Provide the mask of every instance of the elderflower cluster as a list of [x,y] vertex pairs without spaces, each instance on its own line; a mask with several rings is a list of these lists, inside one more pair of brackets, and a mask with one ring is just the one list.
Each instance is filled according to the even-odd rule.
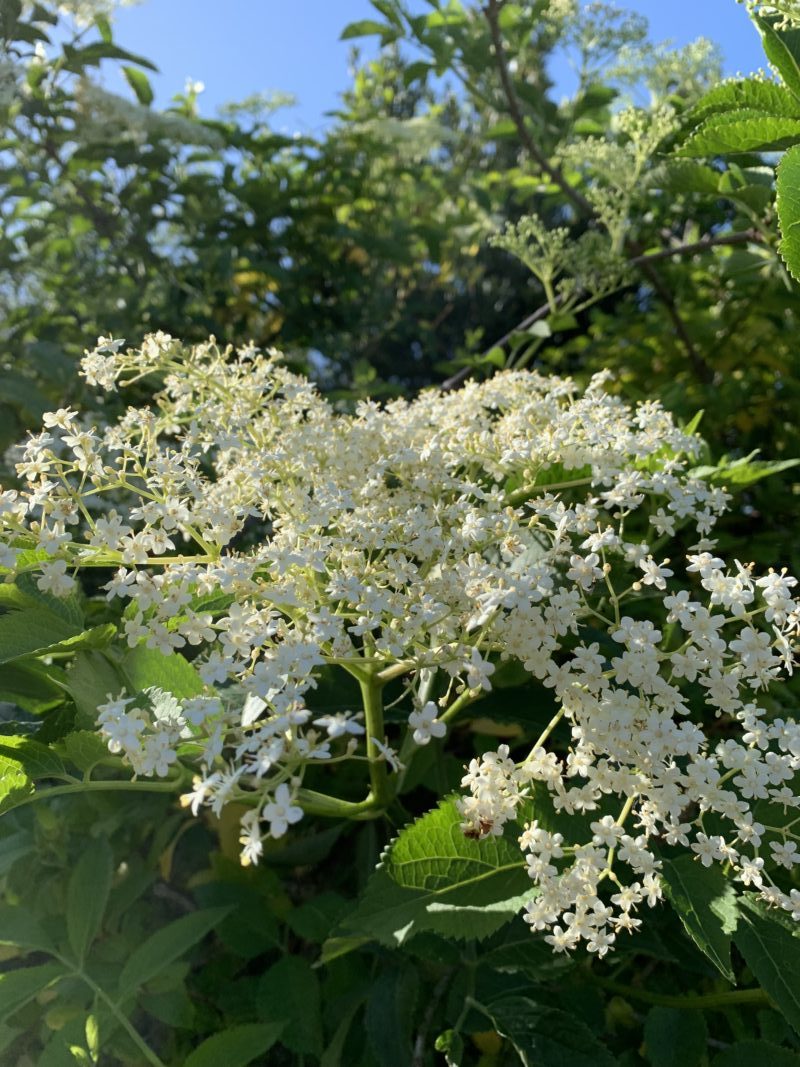
[[[638,928],[637,906],[659,901],[663,846],[687,847],[703,865],[728,864],[738,881],[800,919],[800,891],[783,886],[780,874],[800,862],[796,778],[800,765],[800,724],[770,714],[763,695],[774,681],[791,670],[800,622],[794,577],[772,571],[759,577],[736,560],[731,568],[704,543],[686,555],[685,576],[691,587],[678,588],[670,560],[656,561],[646,542],[625,544],[611,526],[591,532],[578,525],[576,508],[570,524],[583,539],[565,574],[574,581],[575,614],[558,619],[547,606],[528,609],[523,620],[509,618],[502,629],[508,651],[555,693],[559,710],[522,763],[514,763],[506,746],[473,761],[462,783],[471,793],[460,802],[468,831],[497,834],[523,810],[534,814],[518,839],[539,894],[526,906],[526,920],[558,951],[570,950],[584,940],[589,951],[606,954],[620,931]],[[648,516],[654,533],[671,536],[680,516],[707,533],[708,517],[685,494],[685,482],[680,495]],[[716,740],[702,729],[708,713],[729,727],[729,735]],[[661,621],[639,617],[630,598],[643,595],[659,602],[648,610]],[[557,828],[565,818],[574,831],[582,827],[585,840],[567,842]],[[632,487],[618,514],[620,521],[637,507],[638,487]],[[558,756],[544,744],[560,728],[565,736]],[[562,506],[535,501],[532,509],[552,508],[563,526]],[[604,587],[601,605],[591,606],[590,593]],[[615,890],[607,900],[600,887],[607,879]],[[604,627],[603,642],[583,634]]]
[[[800,918],[800,898],[783,877],[797,860],[795,776],[800,768],[800,726],[774,714],[765,692],[791,668],[800,619],[793,577],[717,557],[711,535],[730,497],[692,472],[701,442],[678,429],[656,400],[630,407],[606,391],[600,374],[582,391],[571,379],[508,371],[448,394],[429,389],[412,401],[360,402],[352,415],[338,411],[274,353],[219,348],[214,341],[191,347],[158,332],[134,350],[106,337],[82,361],[88,384],[112,392],[147,377],[156,395],[107,424],[67,408],[51,413],[15,456],[20,488],[0,492],[0,567],[30,571],[44,594],[71,596],[80,570],[89,569],[119,627],[118,647],[186,657],[197,672],[198,692],[189,700],[161,689],[112,693],[98,711],[97,730],[137,775],[169,775],[192,768],[195,782],[182,800],[195,814],[236,802],[246,809],[241,828],[242,863],[257,863],[268,837],[280,837],[306,812],[387,802],[413,748],[442,737],[458,711],[487,694],[505,660],[521,665],[545,697],[530,707],[531,737],[548,690],[556,711],[521,762],[505,746],[469,764],[460,805],[465,833],[480,839],[524,822],[519,844],[539,894],[527,905],[526,919],[560,951],[580,943],[603,955],[620,931],[638,927],[640,906],[659,900],[664,849],[686,849],[701,864],[728,864],[741,882]],[[368,768],[372,792],[362,805],[319,793],[320,767],[361,760]],[[363,706],[320,706],[314,697],[319,681],[346,673],[358,680]],[[398,684],[408,723],[394,739],[383,725],[383,690]]]

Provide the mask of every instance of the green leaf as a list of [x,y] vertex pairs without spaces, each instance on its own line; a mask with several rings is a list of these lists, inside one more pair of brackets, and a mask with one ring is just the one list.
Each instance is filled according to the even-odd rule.
[[78,710],[77,724],[81,726],[94,727],[97,721],[97,707],[111,698],[118,696],[125,686],[124,680],[106,655],[96,650],[82,650],[75,657],[67,671],[67,686]]
[[29,738],[16,736],[0,736],[0,755],[11,761],[18,763],[25,774],[33,780],[55,777],[63,777],[67,774],[63,763],[57,754],[47,746]]
[[800,98],[800,52],[797,46],[797,34],[778,32],[770,21],[758,16],[753,16],[753,20],[761,35],[765,53],[769,61],[778,71],[787,87],[796,97]]
[[31,795],[35,791],[33,781],[22,771],[19,762],[0,755],[0,814],[12,809]]
[[742,909],[734,938],[735,943],[760,985],[774,1001],[793,1028],[800,1034],[800,939],[784,925],[779,916],[756,897],[746,895],[741,898]]
[[64,702],[65,698],[64,690],[54,679],[67,677],[60,669],[51,665],[46,667],[34,660],[5,664],[0,675],[0,701],[7,701],[32,714],[40,714]]
[[434,1046],[436,1050],[444,1053],[445,1057],[446,1067],[460,1067],[464,1054],[464,1043],[459,1033],[451,1029],[440,1034],[436,1039]]
[[25,655],[38,654],[52,650],[62,642],[81,634],[80,627],[61,618],[49,610],[37,607],[11,611],[0,617],[0,665]]
[[753,459],[757,452],[748,455],[732,461],[722,458],[716,466],[703,466],[692,469],[691,474],[714,484],[732,486],[747,486],[767,477],[793,468],[800,464],[800,460],[794,459],[779,461],[763,461]]
[[50,952],[54,951],[54,947],[49,937],[41,928],[32,914],[22,907],[3,904],[0,908],[0,943],[11,944],[30,950]]
[[114,59],[127,61],[144,67],[152,71],[157,71],[157,67],[146,58],[130,52],[104,40],[92,42],[84,47],[78,48],[68,44],[64,45],[64,69],[80,74],[84,68],[90,66],[99,66],[104,59]]
[[123,66],[122,69],[125,79],[134,92],[139,103],[145,106],[149,106],[152,102],[154,97],[154,93],[149,80],[142,70],[136,67],[128,66]]
[[118,759],[110,754],[108,747],[99,734],[85,730],[71,732],[59,742],[59,747],[69,761],[81,772],[88,772],[99,763],[119,763]]
[[686,117],[687,122],[696,123],[707,118],[712,114],[748,109],[783,117],[800,117],[800,105],[793,95],[784,88],[774,82],[753,77],[734,81],[726,81],[716,86],[706,93],[688,113]]
[[682,856],[677,859],[665,861],[662,874],[666,896],[677,913],[687,932],[697,946],[728,980],[735,984],[735,979],[730,960],[731,936],[737,928],[738,911],[736,893],[719,866],[704,867],[689,856]]
[[427,930],[463,940],[486,938],[512,919],[534,892],[518,847],[511,839],[492,837],[481,842],[464,837],[454,800],[445,800],[441,805],[405,829],[389,847],[354,912],[346,917],[323,947],[323,962],[344,954],[373,939],[396,948],[414,934]]
[[330,1042],[326,1048],[319,1062],[319,1067],[339,1067],[343,1062],[343,1050],[355,1016],[361,1006],[361,1000],[356,999],[340,1018],[338,1025]]
[[800,1067],[800,1057],[797,1053],[768,1041],[756,1040],[744,1040],[736,1043],[717,1055],[712,1062],[712,1067],[753,1067],[758,1064],[764,1067]]
[[794,146],[785,153],[777,168],[777,211],[781,233],[779,251],[790,273],[795,280],[800,281],[800,146]]
[[188,914],[159,929],[146,940],[131,954],[120,973],[119,986],[121,997],[131,993],[149,981],[172,962],[180,957],[200,942],[232,909],[227,907],[207,909]]
[[84,630],[84,616],[79,597],[74,593],[64,597],[56,597],[39,589],[37,583],[37,573],[26,571],[17,576],[15,583],[17,588],[21,593],[28,606],[40,606],[44,607],[67,622],[72,624],[78,632]]
[[4,1020],[10,1015],[17,1011],[55,981],[64,976],[66,972],[62,965],[55,963],[48,963],[34,967],[17,969],[0,974],[0,1020]]
[[67,892],[67,911],[66,920],[68,940],[78,962],[82,964],[88,949],[100,931],[110,891],[113,871],[113,859],[110,847],[104,838],[95,838],[88,845],[76,864],[69,881]]
[[561,1010],[540,1005],[524,997],[510,996],[491,1003],[487,1009],[498,1033],[510,1040],[526,1067],[615,1067],[616,1061],[609,1051],[595,1038],[588,1026],[573,1015]]
[[18,860],[33,851],[35,846],[32,834],[23,830],[0,837],[0,875],[5,875]]
[[655,177],[658,185],[676,193],[696,193],[712,196],[717,196],[720,178],[720,172],[705,164],[685,159],[674,159],[669,161],[656,171]]
[[412,1034],[417,1015],[418,977],[416,969],[411,964],[382,972],[372,986],[365,1013],[365,1030],[373,1052],[381,1067],[405,1067],[413,1061]]
[[94,23],[97,28],[102,40],[106,43],[112,43],[113,37],[111,25],[109,20],[105,15],[99,14],[94,14]]
[[322,1052],[323,1039],[320,991],[318,977],[306,960],[298,956],[286,955],[264,973],[258,986],[258,1015],[267,1022],[281,1030],[281,1043],[295,1053],[319,1058]]
[[658,1006],[650,1010],[645,1021],[644,1032],[647,1059],[652,1067],[700,1067],[704,1063],[708,1034],[704,1016],[699,1010],[669,1008]]
[[360,947],[372,939],[392,949],[402,945],[418,933],[427,932],[462,941],[481,940],[493,934],[512,921],[535,891],[526,875],[527,892],[504,900],[489,901],[485,904],[455,903],[461,899],[460,887],[439,892],[423,891],[400,887],[380,868],[371,876],[364,894],[353,911],[340,922],[323,946],[321,962],[328,962]]
[[188,699],[199,695],[205,690],[205,686],[195,668],[182,656],[178,653],[163,654],[156,649],[148,649],[142,644],[133,649],[123,658],[122,669],[134,692],[143,690],[150,687],[158,687],[179,699]]
[[208,1038],[192,1052],[184,1061],[184,1067],[245,1067],[272,1047],[281,1035],[281,1026],[274,1024],[246,1024],[226,1029]]
[[679,156],[710,156],[761,151],[774,151],[787,148],[800,141],[800,118],[777,117],[765,113],[747,109],[735,113],[714,115],[707,119],[687,139],[675,153]]
[[339,40],[349,40],[365,36],[378,35],[384,36],[390,28],[385,24],[375,20],[365,19],[350,23],[345,27],[340,36]]
[[324,941],[338,921],[351,909],[350,902],[338,893],[332,892],[322,892],[298,907],[291,910],[286,918],[286,923],[295,934],[309,942],[320,944]]
[[515,842],[505,838],[492,836],[480,841],[466,837],[461,827],[462,820],[453,799],[449,799],[402,831],[383,856],[383,866],[389,876],[401,886],[437,893],[460,890],[459,904],[484,905],[524,892],[530,885],[519,849]]

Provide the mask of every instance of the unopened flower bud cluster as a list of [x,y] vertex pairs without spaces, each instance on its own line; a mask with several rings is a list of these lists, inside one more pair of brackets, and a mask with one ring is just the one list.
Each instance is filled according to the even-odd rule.
[[[195,766],[195,783],[183,800],[195,813],[236,801],[250,808],[242,823],[242,861],[258,862],[266,836],[279,837],[302,816],[304,774],[320,762],[381,759],[398,771],[397,738],[370,737],[361,708],[314,711],[313,691],[323,669],[381,673],[406,680],[411,748],[445,735],[448,708],[488,692],[499,664],[514,659],[554,697],[556,712],[521,763],[504,746],[469,765],[461,807],[465,831],[476,837],[500,833],[510,820],[528,820],[519,842],[538,893],[526,916],[560,951],[584,942],[601,955],[661,896],[659,847],[682,846],[702,864],[727,864],[741,882],[800,917],[800,896],[779,888],[796,855],[794,776],[800,768],[800,728],[766,712],[765,691],[791,667],[800,615],[789,576],[717,558],[710,538],[728,494],[692,475],[699,439],[681,432],[656,401],[629,407],[607,392],[602,374],[582,392],[571,379],[509,371],[447,395],[430,389],[413,401],[365,402],[342,414],[274,354],[183,344],[155,333],[137,350],[105,338],[82,361],[88,383],[107,392],[146,377],[157,393],[147,405],[129,409],[109,425],[66,408],[45,416],[45,428],[20,448],[17,470],[23,488],[0,493],[0,567],[29,566],[31,539],[39,549],[38,587],[53,596],[70,596],[82,568],[106,568],[103,593],[120,611],[121,642],[189,656],[207,689],[183,702],[161,691],[111,693],[99,711],[98,730],[138,775],[166,775],[175,764]],[[776,813],[767,825],[753,811],[762,800]],[[565,836],[560,819],[584,829]]]

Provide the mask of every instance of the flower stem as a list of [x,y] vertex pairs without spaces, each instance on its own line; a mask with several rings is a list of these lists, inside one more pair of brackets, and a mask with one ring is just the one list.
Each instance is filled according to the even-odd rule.
[[166,780],[158,781],[148,781],[118,780],[83,782],[58,786],[40,790],[26,796],[17,801],[12,801],[7,804],[3,813],[51,797],[98,791],[115,791],[126,790],[160,792],[175,792],[184,780],[182,776]]
[[723,1010],[733,1006],[742,1004],[769,1005],[771,1002],[766,992],[760,988],[728,991],[712,994],[694,996],[686,995],[672,995],[653,993],[610,980],[592,976],[593,983],[610,992],[658,1006],[679,1008],[714,1009]]
[[369,760],[370,798],[374,807],[385,808],[393,797],[389,784],[386,763],[375,741],[383,741],[385,735],[382,698],[383,682],[374,674],[370,677],[360,677],[359,681],[365,718],[367,756]]

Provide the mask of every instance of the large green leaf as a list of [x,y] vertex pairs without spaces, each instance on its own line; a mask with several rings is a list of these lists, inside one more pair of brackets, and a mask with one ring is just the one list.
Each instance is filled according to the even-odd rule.
[[701,1067],[705,1062],[708,1033],[704,1016],[699,1010],[670,1008],[658,1006],[650,1010],[645,1021],[644,1032],[647,1059],[652,1067]]
[[749,109],[743,109],[737,112],[713,115],[704,121],[677,150],[678,156],[710,156],[786,149],[800,140],[800,118],[779,117]]
[[38,606],[43,607],[73,625],[79,630],[84,629],[84,616],[79,595],[73,593],[65,597],[57,597],[38,588],[38,573],[34,571],[24,571],[18,575],[14,583],[21,596],[22,606],[34,607]]
[[66,675],[61,669],[52,664],[46,666],[33,659],[19,662],[5,664],[0,675],[0,700],[14,704],[32,714],[40,714],[63,702],[65,698],[64,688],[55,680],[66,682]]
[[56,777],[63,777],[67,774],[63,763],[58,755],[46,745],[27,737],[17,736],[0,736],[0,756],[10,761],[18,763],[25,775],[33,780]]
[[756,1040],[744,1040],[736,1043],[717,1055],[712,1062],[712,1067],[753,1067],[758,1064],[762,1067],[800,1067],[800,1054],[768,1041]]
[[85,773],[91,770],[100,762],[112,765],[120,764],[120,758],[114,756],[110,753],[107,745],[99,734],[88,730],[73,731],[59,742],[59,748],[67,759],[80,771]]
[[690,111],[686,117],[688,122],[696,123],[716,113],[725,113],[742,109],[749,109],[778,116],[791,117],[800,117],[800,102],[787,90],[774,82],[753,77],[744,79],[726,81],[709,90]]
[[67,910],[66,921],[69,943],[78,962],[82,964],[88,949],[99,933],[111,886],[113,858],[109,844],[104,838],[95,838],[89,842],[74,868],[70,877],[67,892]]
[[258,992],[258,1015],[271,1025],[279,1027],[282,1032],[281,1042],[290,1050],[301,1055],[310,1055],[318,1059],[322,1051],[322,1024],[319,980],[316,973],[307,961],[298,956],[286,955],[264,973],[259,981]]
[[54,947],[48,935],[42,930],[34,916],[22,906],[0,905],[0,943],[11,944],[30,950],[51,952]]
[[522,996],[511,996],[492,1002],[487,1008],[497,1031],[511,1041],[525,1067],[614,1067],[616,1059],[595,1037],[587,1025],[573,1015],[559,1009],[541,1005]]
[[483,940],[511,922],[536,891],[527,878],[527,889],[522,893],[506,899],[482,904],[456,903],[462,899],[459,887],[440,891],[421,891],[400,886],[380,867],[372,876],[362,897],[354,910],[339,923],[323,946],[322,960],[329,961],[356,949],[373,939],[390,948],[397,948],[418,933],[429,932],[460,941]]
[[184,1067],[240,1067],[244,1067],[268,1051],[280,1037],[281,1027],[276,1024],[245,1024],[226,1029],[205,1040],[184,1060]]
[[231,908],[212,908],[190,913],[157,930],[134,951],[125,963],[119,978],[120,997],[124,997],[149,981],[170,964],[194,947],[230,912]]
[[722,458],[716,466],[704,466],[693,468],[691,474],[717,485],[744,487],[771,476],[793,468],[800,464],[800,460],[794,459],[775,461],[756,460],[757,451],[734,460]]
[[735,983],[730,956],[731,938],[737,927],[738,909],[735,891],[719,866],[704,867],[689,856],[682,856],[674,860],[665,861],[662,874],[666,896],[679,916],[687,932],[698,947],[728,980]]
[[413,1061],[412,1036],[417,1019],[418,975],[412,964],[383,971],[373,984],[367,1004],[364,1025],[374,1055],[381,1067],[406,1067]]
[[778,32],[771,21],[761,17],[755,16],[754,21],[761,35],[765,53],[770,62],[777,69],[786,85],[800,101],[800,51],[797,45],[797,35],[790,32]]
[[106,654],[97,650],[83,650],[77,654],[67,670],[67,686],[78,710],[77,726],[96,727],[98,706],[119,694],[125,686],[122,676]]
[[779,249],[789,271],[796,281],[800,281],[800,146],[794,146],[785,153],[777,168],[777,210],[781,233]]
[[459,891],[459,904],[481,905],[519,894],[531,887],[519,848],[515,842],[504,837],[490,836],[482,840],[468,839],[461,828],[462,819],[453,800],[449,799],[402,831],[389,848],[382,861],[387,874],[400,886],[433,892]]
[[800,1034],[800,938],[783,923],[780,913],[771,910],[756,897],[744,896],[738,925],[734,937],[736,945],[761,986],[775,1002],[787,1020],[796,1031]]
[[149,649],[140,644],[125,655],[121,668],[133,691],[140,691],[150,687],[158,687],[170,693],[178,699],[187,699],[197,696],[203,692],[205,687],[196,669],[179,653],[164,654],[155,649]]
[[54,982],[65,975],[65,968],[59,963],[46,963],[39,966],[17,969],[0,974],[0,1020],[4,1020]]
[[51,650],[61,642],[77,636],[81,633],[81,627],[77,624],[64,619],[43,607],[33,607],[9,612],[0,617],[0,665],[23,656]]
[[0,755],[0,814],[13,808],[30,796],[34,791],[33,781],[24,773],[19,762]]

